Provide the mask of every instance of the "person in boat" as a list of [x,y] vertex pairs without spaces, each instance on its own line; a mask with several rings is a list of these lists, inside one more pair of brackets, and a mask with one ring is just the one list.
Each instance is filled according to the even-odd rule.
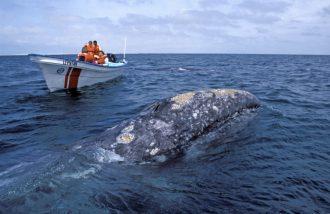
[[96,58],[94,58],[92,62],[92,64],[98,64],[98,59]]
[[95,55],[96,60],[97,58],[97,64],[104,64],[107,57],[108,56],[104,53],[105,52],[101,50],[97,56]]
[[78,60],[81,61],[89,62],[93,62],[94,57],[94,53],[95,49],[94,45],[92,41],[90,41],[84,46],[83,47],[81,52],[83,53],[78,54]]
[[94,64],[104,64],[107,57],[107,56],[102,50],[101,52],[100,50],[99,55],[94,55],[94,60],[91,62]]
[[94,55],[99,56],[99,54],[102,50],[100,46],[98,44],[96,40],[93,41],[94,49]]
[[105,60],[106,56],[107,57],[104,52],[98,44],[96,40],[93,41],[94,49],[94,59],[97,61],[94,63],[100,64],[104,64]]
[[108,66],[112,64],[112,63],[116,63],[117,62],[117,58],[114,54],[108,53],[106,56],[106,57],[104,61],[103,65],[108,65]]

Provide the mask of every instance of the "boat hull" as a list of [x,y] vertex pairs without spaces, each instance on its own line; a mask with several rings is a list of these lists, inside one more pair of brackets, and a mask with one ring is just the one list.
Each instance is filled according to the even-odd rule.
[[30,57],[31,61],[36,62],[42,72],[45,79],[50,92],[59,91],[57,90],[75,89],[80,88],[85,86],[89,86],[97,83],[104,82],[114,79],[122,75],[123,71],[122,67],[127,64],[126,62],[120,63],[113,63],[109,66],[96,65],[89,63],[65,60],[37,55],[31,55]]

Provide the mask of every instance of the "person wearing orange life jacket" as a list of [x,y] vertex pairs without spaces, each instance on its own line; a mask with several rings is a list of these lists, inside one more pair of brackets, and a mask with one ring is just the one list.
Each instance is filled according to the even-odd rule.
[[87,44],[83,47],[86,47],[87,51],[87,53],[94,54],[95,47],[92,41],[89,41],[88,44]]
[[82,53],[78,54],[78,60],[83,59],[83,61],[88,62],[92,62],[94,58],[94,52],[95,48],[92,41],[89,41],[82,49]]
[[94,51],[94,55],[99,56],[100,51],[102,51],[101,47],[99,46],[96,40],[93,41]]
[[96,40],[93,41],[94,49],[94,59],[96,60],[97,64],[104,64],[105,62],[105,60],[107,56],[103,51],[99,45],[98,44]]

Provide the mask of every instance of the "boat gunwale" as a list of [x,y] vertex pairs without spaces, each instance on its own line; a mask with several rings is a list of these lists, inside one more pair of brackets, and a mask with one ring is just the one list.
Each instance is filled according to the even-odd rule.
[[[60,66],[69,67],[78,68],[91,71],[104,72],[114,71],[119,69],[122,67],[123,67],[129,63],[125,62],[127,63],[123,62],[122,65],[113,67],[100,65],[82,61],[76,61],[64,59],[57,58],[40,55],[30,54],[32,55],[29,55],[31,61],[40,64],[44,64]],[[53,62],[46,62],[42,61],[39,59],[33,59],[30,57],[42,58],[46,58],[58,60],[65,60],[74,62],[78,62],[77,63],[76,65],[64,64]],[[88,65],[86,66],[78,66],[78,63],[84,65]],[[96,68],[94,69],[89,66],[95,66]]]

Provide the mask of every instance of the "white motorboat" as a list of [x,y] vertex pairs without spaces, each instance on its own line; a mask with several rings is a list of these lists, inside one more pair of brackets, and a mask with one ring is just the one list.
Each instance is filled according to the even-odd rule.
[[101,65],[80,61],[62,59],[39,55],[29,55],[31,61],[37,63],[41,70],[51,93],[58,90],[75,89],[114,79],[122,75],[123,71],[123,66],[127,65],[127,61],[123,60],[120,62],[109,62],[106,64]]

